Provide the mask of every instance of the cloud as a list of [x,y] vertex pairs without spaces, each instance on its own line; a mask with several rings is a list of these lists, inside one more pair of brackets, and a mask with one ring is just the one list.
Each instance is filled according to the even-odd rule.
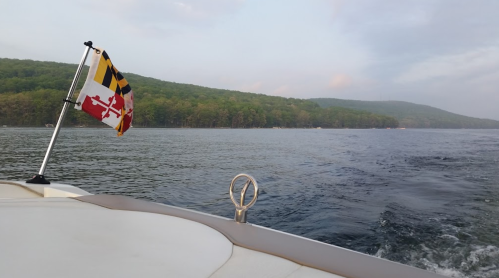
[[285,96],[289,93],[290,89],[288,85],[283,85],[279,87],[272,92],[272,95],[279,96]]
[[131,28],[135,34],[142,33],[142,37],[149,37],[168,36],[176,34],[181,34],[188,30],[194,30],[197,28],[206,28],[211,26],[221,18],[238,12],[244,3],[242,0],[214,0],[210,1],[194,0],[166,0],[162,1],[154,0],[110,0],[106,1],[94,0],[87,0],[81,4],[88,9],[91,13],[100,14],[102,17],[114,20],[116,26],[120,26],[123,29]]
[[337,74],[332,77],[328,85],[328,88],[334,89],[338,89],[345,88],[351,85],[352,82],[351,77],[345,74]]
[[385,69],[379,72],[379,75],[392,74],[398,71],[400,64],[410,63],[426,58],[445,54],[450,52],[465,51],[480,47],[486,47],[496,43],[499,36],[499,19],[496,12],[499,8],[499,1],[480,1],[480,3],[471,3],[465,0],[456,0],[451,2],[440,0],[430,1],[408,0],[404,1],[394,0],[382,0],[378,1],[362,0],[344,1],[336,21],[345,34],[354,34],[360,43],[366,46],[377,59],[378,64],[383,64]]
[[499,70],[499,46],[494,47],[480,48],[458,54],[442,55],[430,58],[414,64],[407,70],[397,77],[395,78],[395,82],[402,83],[414,82],[430,80],[434,78],[442,77],[447,78],[458,78],[462,80],[466,80],[476,78],[483,75],[488,75],[491,71],[495,71]]
[[231,85],[235,83],[236,81],[237,80],[233,77],[228,75],[223,75],[219,77],[218,78],[219,82],[222,82],[220,83]]
[[232,13],[238,10],[244,2],[244,0],[217,0],[213,1],[191,0],[185,0],[173,2],[173,4],[176,9],[177,14],[183,17],[200,20],[207,19],[227,14]]
[[161,1],[155,0],[109,0],[105,1],[95,0],[85,0],[85,3],[90,3],[89,7],[95,12],[100,11],[115,14],[122,14],[126,19],[128,16],[135,17],[146,18],[150,20],[163,19],[171,19],[165,17],[155,18],[151,15],[165,14],[163,15],[175,15],[179,17],[204,18],[218,16],[237,11],[243,5],[245,1],[239,0],[212,0],[208,2],[201,0],[165,0]]
[[260,81],[256,82],[255,83],[242,85],[239,90],[245,92],[257,92],[262,86],[262,82]]

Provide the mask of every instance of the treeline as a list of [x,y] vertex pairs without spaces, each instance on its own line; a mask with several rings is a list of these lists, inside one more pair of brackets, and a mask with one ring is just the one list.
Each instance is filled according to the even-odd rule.
[[496,129],[499,128],[499,121],[469,117],[452,113],[429,106],[400,101],[366,101],[348,100],[328,98],[309,99],[315,102],[324,108],[341,107],[390,116],[396,118],[399,122],[399,127],[416,128],[478,128],[483,129],[492,128]]
[[[325,128],[375,128],[398,127],[398,122],[395,118],[363,111],[338,107],[322,108],[316,103],[306,100],[268,96],[260,94],[246,93],[235,91],[215,89],[198,86],[162,81],[129,73],[123,73],[134,91],[134,117],[133,126],[138,127],[188,127],[211,128],[220,127],[243,128],[260,128],[271,127],[302,128],[320,127]],[[41,126],[47,123],[55,123],[58,117],[68,90],[77,67],[76,65],[26,60],[0,59],[0,125],[19,126]],[[93,126],[101,124],[84,113],[70,108],[64,124],[82,126]],[[82,87],[88,68],[84,68],[78,89]]]

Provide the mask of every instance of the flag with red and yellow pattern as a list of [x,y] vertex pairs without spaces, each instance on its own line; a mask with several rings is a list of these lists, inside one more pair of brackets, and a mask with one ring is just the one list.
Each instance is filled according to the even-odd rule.
[[118,131],[118,136],[120,136],[131,126],[133,117],[133,91],[124,77],[114,66],[106,52],[102,49],[96,48],[93,54],[91,64],[87,78],[78,98],[76,102],[75,109],[82,110],[98,120],[103,122],[114,128]]

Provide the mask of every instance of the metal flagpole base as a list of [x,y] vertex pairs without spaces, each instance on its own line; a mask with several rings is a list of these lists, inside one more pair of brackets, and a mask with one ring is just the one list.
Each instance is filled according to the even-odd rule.
[[50,182],[49,181],[45,179],[44,175],[40,175],[38,174],[33,177],[33,178],[26,181],[26,183],[43,184],[50,184]]

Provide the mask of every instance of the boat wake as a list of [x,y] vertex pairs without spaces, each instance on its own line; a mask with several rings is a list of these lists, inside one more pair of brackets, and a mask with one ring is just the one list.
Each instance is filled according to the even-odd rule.
[[375,230],[380,247],[374,255],[383,258],[426,269],[450,277],[476,277],[486,278],[499,276],[499,247],[485,244],[481,241],[482,234],[476,234],[476,228],[468,226],[469,224],[462,219],[443,214],[437,218],[412,211],[400,205],[391,204],[388,209],[381,215],[378,227]]

